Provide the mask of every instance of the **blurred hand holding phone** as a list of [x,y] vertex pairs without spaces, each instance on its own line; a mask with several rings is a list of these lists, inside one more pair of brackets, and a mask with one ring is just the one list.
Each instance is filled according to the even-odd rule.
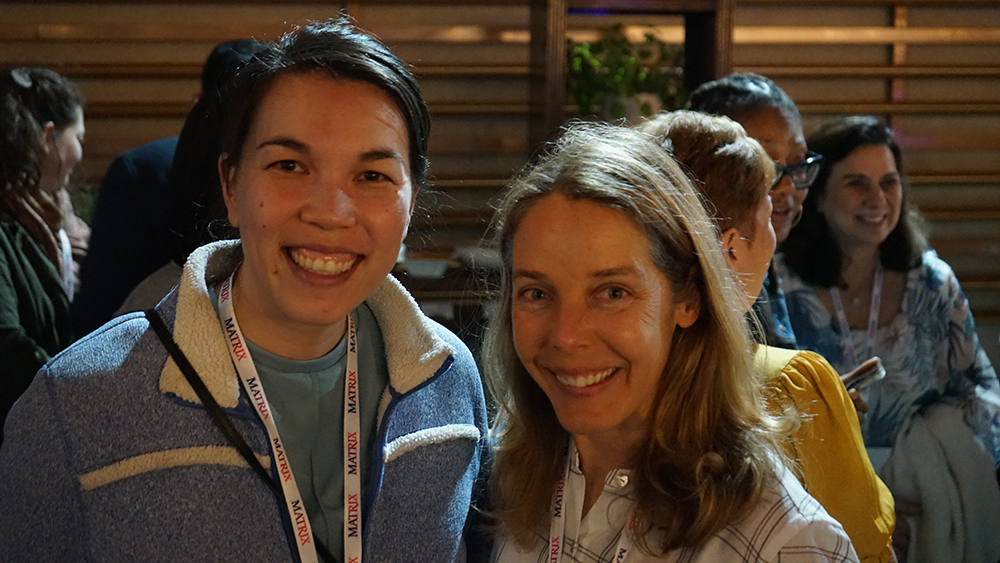
[[855,407],[860,422],[864,422],[865,418],[865,414],[868,410],[868,404],[861,396],[860,391],[875,382],[884,378],[886,374],[885,370],[878,356],[873,356],[852,371],[841,376],[841,378]]
[[855,390],[860,391],[885,377],[886,372],[878,356],[873,356],[864,362],[852,371],[840,377],[848,390]]

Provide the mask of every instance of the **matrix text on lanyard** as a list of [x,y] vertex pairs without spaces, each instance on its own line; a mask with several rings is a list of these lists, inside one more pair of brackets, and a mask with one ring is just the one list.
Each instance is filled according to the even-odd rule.
[[[554,489],[551,508],[550,535],[549,542],[546,548],[548,553],[546,560],[549,563],[561,563],[565,547],[566,509],[565,496],[569,479],[572,460],[576,458],[576,448],[572,440],[566,455],[566,462],[563,476],[557,482]],[[622,530],[614,554],[613,563],[624,563],[628,554],[632,547],[630,531],[628,525]],[[631,522],[631,516],[626,520]]]
[[[287,508],[295,531],[300,558],[303,563],[318,563],[315,541],[300,493],[290,466],[255,365],[244,344],[245,340],[236,318],[233,302],[233,274],[222,283],[219,299],[219,313],[220,321],[230,343],[229,350],[241,382],[266,429],[273,456],[277,463]],[[348,348],[344,390],[344,558],[349,563],[361,563],[362,537],[360,468],[359,464],[360,418],[356,328],[352,317],[348,314]]]

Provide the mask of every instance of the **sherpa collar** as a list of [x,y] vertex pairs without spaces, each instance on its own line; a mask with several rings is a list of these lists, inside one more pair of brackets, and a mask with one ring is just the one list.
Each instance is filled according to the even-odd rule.
[[[239,386],[228,350],[228,343],[207,292],[236,269],[243,259],[239,241],[222,241],[204,246],[194,251],[186,262],[177,291],[176,314],[173,326],[174,338],[219,404],[228,409],[238,405]],[[454,348],[437,334],[433,325],[398,281],[390,275],[385,278],[366,301],[379,325],[385,346],[390,387],[397,393],[407,393],[434,375],[448,357],[456,352]],[[200,401],[173,361],[168,358],[160,376],[160,391],[194,403]]]

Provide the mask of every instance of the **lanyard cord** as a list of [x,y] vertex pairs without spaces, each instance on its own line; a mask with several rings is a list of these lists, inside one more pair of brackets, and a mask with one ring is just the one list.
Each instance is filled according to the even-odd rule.
[[[213,420],[229,441],[252,469],[272,491],[280,502],[285,503],[285,498],[283,491],[268,473],[250,447],[232,424],[172,336],[171,332],[155,309],[147,309],[144,313],[157,336],[211,416]],[[314,538],[316,550],[326,563],[335,563],[336,559],[318,538]]]
[[[566,456],[566,463],[563,475],[555,485],[552,499],[549,543],[546,548],[549,554],[545,560],[549,563],[561,563],[565,541],[565,531],[567,518],[565,496],[569,482],[571,463],[577,456],[577,451],[575,445],[572,441],[567,449]],[[632,543],[627,524],[621,531],[614,553],[613,563],[624,563],[628,554],[632,547]],[[626,521],[631,522],[631,516]]]
[[[873,356],[878,325],[884,272],[883,265],[879,261],[875,267],[867,330],[867,357]],[[860,362],[850,338],[851,332],[844,309],[839,288],[833,286],[830,290],[831,300],[833,304],[844,343],[844,354],[850,363],[846,369],[855,369]]]

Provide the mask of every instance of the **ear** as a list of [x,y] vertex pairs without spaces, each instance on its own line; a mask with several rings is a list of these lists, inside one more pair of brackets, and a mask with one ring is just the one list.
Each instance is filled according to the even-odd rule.
[[48,153],[50,149],[50,145],[54,145],[55,137],[55,127],[53,122],[49,121],[42,126],[42,144],[44,153]]
[[721,242],[721,249],[728,265],[731,270],[734,270],[739,258],[739,247],[738,242],[742,240],[741,232],[735,227],[731,227],[722,233]]
[[690,294],[687,298],[676,304],[674,312],[674,320],[677,326],[681,328],[687,328],[694,324],[700,313],[700,293],[695,290],[691,290]]
[[236,167],[231,165],[228,153],[222,153],[219,158],[218,163],[218,170],[223,197],[227,208],[228,219],[231,225],[238,228],[239,226],[239,219],[234,190]]

